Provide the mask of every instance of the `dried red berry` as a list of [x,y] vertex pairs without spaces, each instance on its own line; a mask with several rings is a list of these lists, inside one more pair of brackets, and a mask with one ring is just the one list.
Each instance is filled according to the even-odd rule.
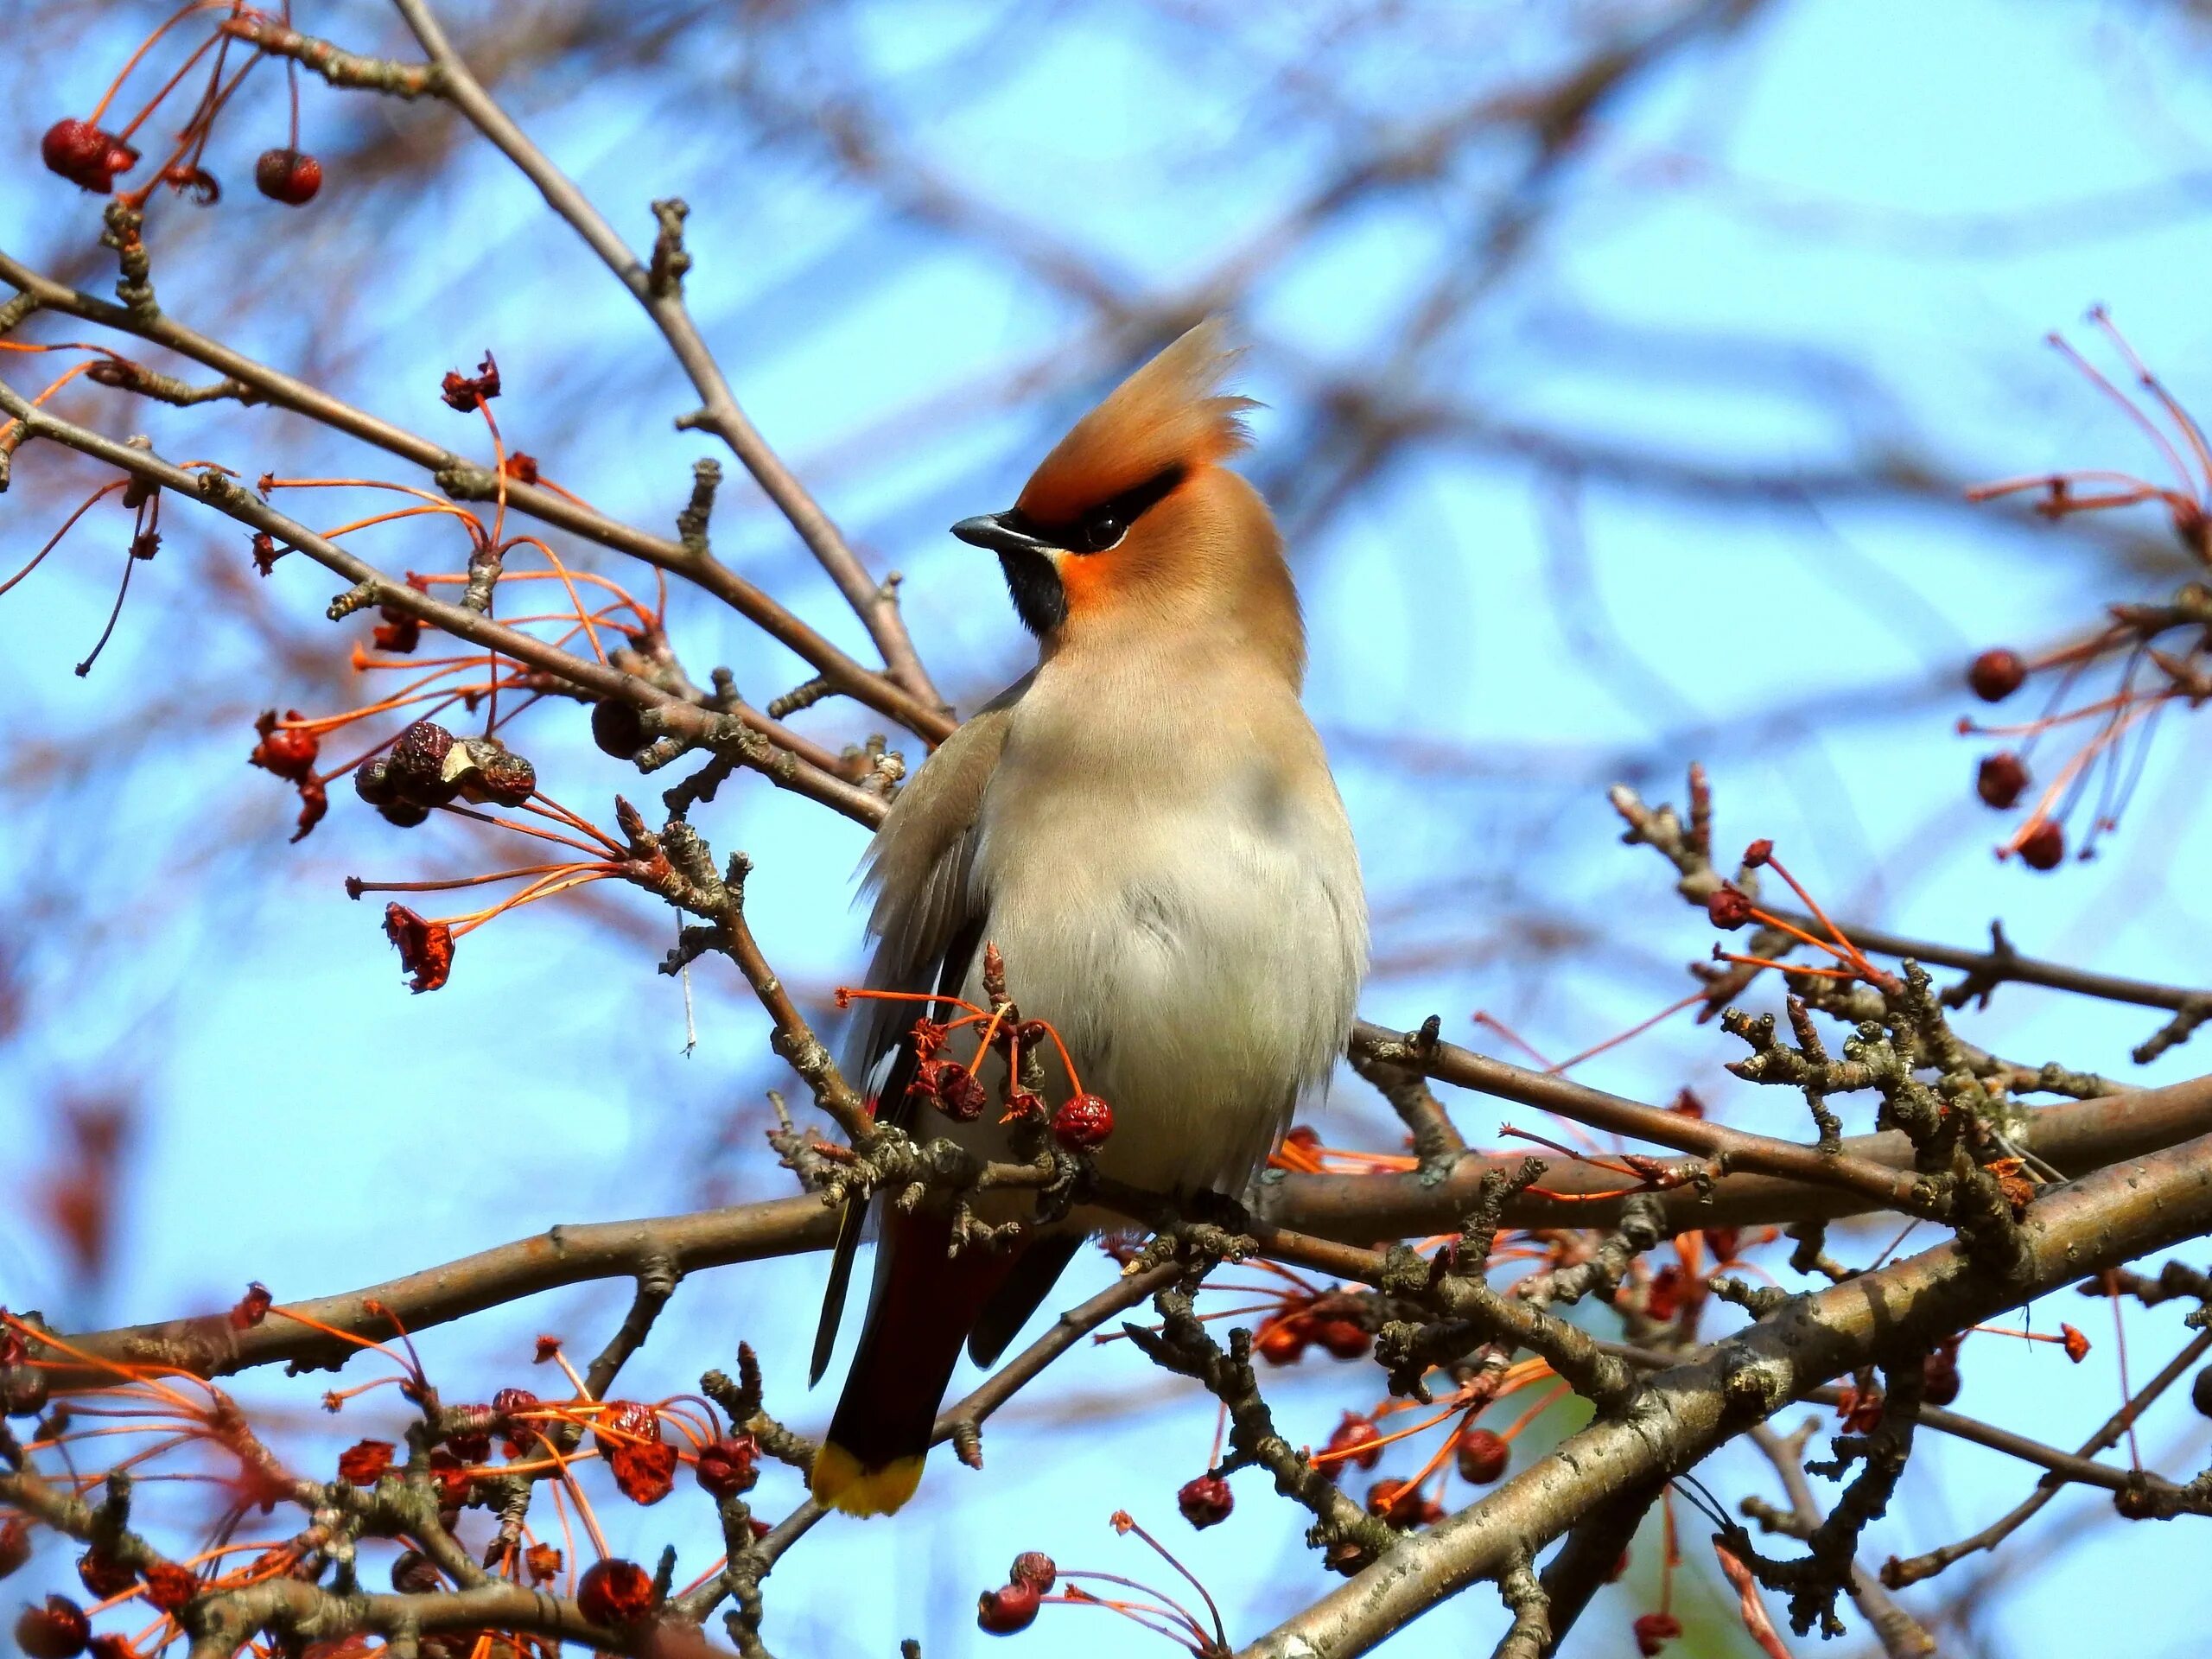
[[1114,1131],[1113,1110],[1106,1101],[1094,1094],[1075,1094],[1059,1107],[1052,1117],[1052,1128],[1056,1140],[1071,1152],[1090,1152],[1105,1143]]
[[1748,868],[1762,868],[1769,862],[1772,855],[1773,843],[1770,838],[1761,838],[1750,843],[1744,853],[1742,861]]
[[441,397],[448,406],[461,413],[473,413],[480,400],[488,400],[500,395],[501,383],[496,364],[491,353],[486,352],[479,365],[479,373],[474,377],[464,377],[457,371],[448,372],[442,381]]
[[1735,1227],[1712,1227],[1702,1230],[1704,1240],[1717,1262],[1726,1263],[1736,1260],[1741,1240],[1741,1229]]
[[0,1579],[5,1579],[22,1567],[29,1559],[31,1553],[29,1529],[25,1520],[18,1516],[10,1516],[0,1526]]
[[[275,710],[268,710],[257,717],[254,727],[260,739],[249,757],[249,762],[289,781],[298,783],[310,776],[319,753],[319,740],[313,731],[279,726]],[[299,710],[286,710],[285,721],[296,721],[304,718]]]
[[597,1415],[594,1431],[594,1445],[606,1456],[624,1443],[659,1442],[664,1437],[661,1423],[652,1408],[639,1401],[620,1401],[607,1402]]
[[258,1281],[249,1284],[248,1291],[230,1311],[227,1322],[233,1330],[243,1330],[260,1325],[273,1303],[273,1294]]
[[364,1440],[340,1453],[337,1466],[340,1478],[352,1484],[363,1487],[372,1486],[392,1465],[394,1448],[393,1443],[373,1440]]
[[461,1459],[451,1452],[440,1448],[432,1452],[429,1460],[430,1473],[438,1488],[442,1507],[457,1510],[468,1502],[474,1482]]
[[1486,1428],[1476,1427],[1465,1430],[1459,1438],[1455,1453],[1460,1475],[1473,1484],[1487,1484],[1501,1478],[1510,1463],[1510,1445],[1503,1437]]
[[1687,1277],[1679,1264],[1669,1262],[1662,1267],[1654,1275],[1647,1288],[1644,1312],[1647,1318],[1662,1324],[1672,1321],[1680,1309],[1687,1287]]
[[14,1633],[16,1643],[26,1659],[73,1659],[86,1650],[90,1637],[89,1622],[83,1610],[74,1602],[59,1595],[48,1595],[43,1604],[26,1606],[16,1622]]
[[741,1432],[721,1437],[699,1449],[694,1473],[699,1485],[717,1499],[736,1496],[752,1488],[757,1481],[758,1442],[752,1434]]
[[575,1594],[579,1610],[594,1624],[620,1628],[639,1622],[652,1610],[652,1581],[650,1574],[634,1562],[610,1557],[595,1563],[583,1573]]
[[174,1613],[179,1611],[200,1592],[200,1580],[191,1570],[175,1562],[156,1560],[144,1568],[147,1602],[161,1611]]
[[524,1553],[524,1561],[533,1585],[538,1585],[550,1581],[561,1572],[563,1559],[562,1551],[545,1543],[540,1542],[530,1547]]
[[116,137],[86,122],[67,118],[52,125],[41,137],[41,152],[42,162],[52,171],[89,191],[104,194],[112,191],[114,175],[128,170],[138,160],[137,151]]
[[403,971],[410,976],[410,990],[418,994],[442,988],[449,977],[454,950],[450,930],[446,923],[429,920],[395,903],[387,906],[384,927],[388,938],[401,953]]
[[388,604],[379,607],[380,620],[372,630],[372,645],[377,650],[392,654],[411,654],[419,647],[422,626],[419,618]]
[[2019,842],[2017,849],[2023,862],[2037,871],[2050,871],[2058,867],[2064,858],[2064,833],[2056,819],[2045,818],[2037,823]]
[[1931,1406],[1946,1407],[1956,1402],[1961,1389],[1961,1377],[1954,1355],[1946,1355],[1940,1349],[1927,1356],[1923,1362],[1923,1402]]
[[1632,1630],[1638,1653],[1645,1659],[1652,1659],[1661,1652],[1666,1643],[1682,1635],[1682,1627],[1679,1619],[1669,1612],[1650,1612],[1640,1616],[1632,1623]]
[[1010,1635],[1026,1629],[1035,1620],[1042,1592],[1033,1584],[1017,1581],[998,1589],[985,1592],[978,1599],[977,1625],[983,1632],[997,1635]]
[[257,189],[266,197],[289,206],[300,207],[315,198],[323,181],[321,162],[312,155],[289,148],[274,148],[263,152],[257,161],[254,175]]
[[1751,902],[1746,895],[1733,887],[1724,886],[1718,888],[1707,898],[1707,907],[1709,918],[1716,927],[1730,931],[1742,927],[1751,920]]
[[680,1458],[675,1446],[658,1441],[643,1445],[617,1445],[607,1457],[616,1485],[626,1497],[642,1506],[650,1506],[670,1495]]
[[459,767],[452,767],[453,779],[462,798],[479,804],[520,805],[534,794],[537,781],[533,765],[528,759],[512,751],[496,738],[466,739],[459,745],[461,753]]
[[1041,1551],[1025,1551],[1014,1558],[1009,1573],[1009,1583],[1031,1585],[1041,1594],[1051,1592],[1057,1581],[1057,1566],[1052,1558]]
[[2062,1323],[2059,1326],[2063,1350],[2069,1360],[2077,1364],[2086,1358],[2091,1349],[2089,1339],[2078,1329],[2068,1324]]
[[1351,1319],[1338,1319],[1319,1321],[1313,1330],[1313,1340],[1333,1357],[1341,1359],[1354,1359],[1364,1356],[1372,1345],[1373,1336],[1365,1327]]
[[400,1553],[389,1572],[393,1588],[408,1594],[426,1594],[435,1592],[442,1587],[443,1580],[435,1565],[418,1551],[410,1549]]
[[1308,1339],[1310,1322],[1298,1316],[1292,1316],[1264,1325],[1255,1338],[1254,1351],[1261,1357],[1274,1366],[1294,1363],[1302,1355]]
[[1985,702],[1997,702],[2009,696],[2024,683],[2028,670],[2018,654],[2005,648],[1993,648],[1978,654],[1969,667],[1967,681],[1974,694]]
[[2029,783],[2029,775],[2020,758],[2011,751],[1993,753],[1981,760],[1977,769],[1975,791],[1985,804],[1996,810],[2007,810],[2015,804]]
[[1203,1529],[1226,1521],[1234,1508],[1233,1494],[1226,1480],[1217,1475],[1201,1475],[1183,1484],[1177,1495],[1179,1510],[1194,1528]]
[[539,481],[540,475],[539,464],[535,457],[519,450],[507,454],[500,468],[505,476],[526,484],[534,485]]
[[1401,1527],[1427,1526],[1442,1518],[1444,1512],[1441,1503],[1423,1496],[1421,1489],[1411,1483],[1389,1477],[1376,1482],[1370,1490],[1366,1506],[1370,1514]]
[[87,1592],[97,1600],[105,1600],[137,1587],[137,1573],[132,1567],[93,1548],[80,1554],[76,1564],[79,1577]]
[[1373,1470],[1382,1458],[1381,1432],[1370,1418],[1348,1411],[1326,1443],[1325,1451],[1341,1455],[1322,1467],[1333,1474],[1347,1464],[1363,1470]]
[[988,1103],[988,1091],[978,1077],[961,1065],[942,1062],[937,1073],[937,1100],[940,1109],[957,1122],[973,1122],[981,1116]]

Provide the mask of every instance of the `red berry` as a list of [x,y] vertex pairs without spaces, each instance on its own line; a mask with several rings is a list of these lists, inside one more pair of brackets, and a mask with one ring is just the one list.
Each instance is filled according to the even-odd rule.
[[1203,1529],[1226,1521],[1233,1509],[1233,1495],[1226,1480],[1219,1476],[1201,1475],[1186,1483],[1178,1492],[1177,1503],[1182,1516],[1196,1529]]
[[2018,850],[2022,861],[2031,868],[2041,871],[2051,871],[2062,862],[2064,855],[2064,840],[2063,830],[2055,819],[2045,818],[2036,824],[2018,843]]
[[1767,864],[1771,858],[1773,845],[1771,839],[1761,838],[1748,844],[1741,861],[1748,868],[1759,868]]
[[1705,1242],[1719,1263],[1735,1261],[1741,1240],[1741,1229],[1735,1227],[1713,1227],[1702,1230]]
[[1072,1152],[1093,1151],[1109,1139],[1114,1128],[1112,1109],[1105,1100],[1090,1093],[1072,1096],[1053,1114],[1052,1134],[1063,1147]]
[[1050,1592],[1057,1580],[1057,1567],[1052,1559],[1041,1551],[1025,1551],[1015,1558],[1010,1569],[1009,1579],[1010,1583],[1033,1585],[1040,1594]]
[[372,1487],[393,1464],[394,1443],[365,1439],[342,1452],[338,1459],[337,1471],[340,1479],[357,1486]]
[[1978,697],[1993,703],[2008,697],[2024,683],[2028,670],[2018,654],[2005,648],[1992,648],[1975,657],[1967,674],[1969,685]]
[[264,151],[257,159],[255,169],[256,186],[264,195],[288,206],[302,206],[315,198],[322,182],[322,170],[319,161],[310,154],[287,148],[277,148]]
[[1640,1616],[1633,1622],[1632,1629],[1638,1652],[1646,1659],[1653,1659],[1669,1641],[1682,1635],[1682,1627],[1679,1619],[1670,1613],[1653,1612]]
[[2006,810],[2014,805],[2028,784],[2030,776],[2019,757],[2012,752],[1998,752],[1982,759],[1977,770],[1976,791],[1981,800],[1994,810]]
[[1961,1389],[1961,1377],[1955,1358],[1944,1356],[1940,1351],[1930,1353],[1923,1361],[1923,1402],[1929,1406],[1947,1407],[1955,1402]]
[[14,1633],[17,1645],[27,1659],[73,1659],[86,1650],[90,1637],[88,1618],[77,1604],[60,1595],[48,1595],[42,1605],[27,1605],[16,1622]]
[[1344,1454],[1322,1467],[1333,1473],[1346,1464],[1364,1470],[1372,1470],[1381,1460],[1380,1431],[1370,1419],[1348,1411],[1325,1445],[1328,1452]]
[[98,194],[111,192],[114,175],[128,170],[138,159],[137,151],[111,134],[86,122],[70,118],[55,123],[41,137],[41,159],[50,170]]
[[757,1481],[758,1442],[751,1433],[741,1433],[721,1437],[699,1449],[695,1472],[698,1484],[717,1499],[736,1496],[750,1489]]
[[1376,1482],[1370,1490],[1366,1507],[1370,1514],[1401,1527],[1425,1526],[1442,1518],[1444,1511],[1440,1503],[1424,1497],[1420,1488],[1410,1482],[1389,1478]]
[[1264,1326],[1255,1339],[1254,1348],[1258,1356],[1274,1366],[1294,1363],[1301,1357],[1308,1339],[1310,1322],[1300,1317],[1294,1316]]
[[24,1565],[32,1552],[29,1524],[19,1516],[11,1516],[0,1524],[0,1579],[6,1579]]
[[1027,1628],[1035,1619],[1042,1594],[1036,1584],[1018,1580],[1001,1588],[985,1592],[978,1599],[977,1624],[980,1630],[995,1635],[1010,1635]]
[[1465,1430],[1459,1438],[1456,1454],[1459,1472],[1470,1483],[1484,1485],[1498,1479],[1506,1471],[1510,1460],[1510,1445],[1496,1433],[1485,1428],[1476,1427]]
[[[319,741],[315,732],[294,728],[279,728],[273,710],[264,713],[255,723],[259,741],[249,757],[250,764],[259,766],[289,781],[300,782],[310,776],[319,753]],[[288,710],[285,718],[295,721],[303,718],[298,710]]]
[[594,1624],[617,1628],[637,1624],[652,1610],[652,1580],[651,1575],[634,1562],[610,1557],[595,1563],[583,1573],[575,1594],[579,1611]]
[[1672,1320],[1679,1310],[1687,1286],[1687,1279],[1679,1264],[1669,1262],[1654,1274],[1647,1288],[1644,1311],[1646,1317],[1656,1322],[1663,1324]]
[[1745,894],[1732,887],[1724,886],[1713,892],[1707,902],[1707,915],[1715,926],[1730,931],[1744,926],[1751,918],[1751,902]]

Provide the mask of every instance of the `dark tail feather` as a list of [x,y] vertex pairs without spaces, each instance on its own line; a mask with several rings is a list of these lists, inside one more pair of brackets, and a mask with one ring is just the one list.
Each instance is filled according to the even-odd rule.
[[859,1346],[809,1484],[821,1503],[855,1515],[889,1513],[902,1506],[918,1484],[934,1422],[964,1343],[988,1301],[1020,1260],[1020,1252],[971,1248],[949,1258],[950,1220],[941,1213],[888,1216],[880,1249],[884,1252]]

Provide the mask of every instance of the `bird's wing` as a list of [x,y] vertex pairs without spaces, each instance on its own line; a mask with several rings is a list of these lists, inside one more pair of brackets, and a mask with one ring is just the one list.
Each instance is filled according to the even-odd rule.
[[[995,697],[942,744],[904,790],[869,847],[863,868],[863,887],[875,893],[868,928],[878,942],[867,982],[868,988],[957,995],[982,944],[985,911],[969,880],[983,794],[1002,753],[1014,706],[1030,684],[1030,675]],[[863,1082],[894,1049],[897,1055],[877,1096],[877,1120],[905,1128],[914,1109],[906,1092],[917,1058],[906,1036],[923,1007],[907,1002],[869,1001],[854,1026],[846,1075]],[[810,1386],[822,1376],[832,1351],[867,1212],[865,1202],[848,1201],[841,1224],[810,1363]]]

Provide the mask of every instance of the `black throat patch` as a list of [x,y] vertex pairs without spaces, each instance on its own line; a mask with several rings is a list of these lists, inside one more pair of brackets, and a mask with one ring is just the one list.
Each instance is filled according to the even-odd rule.
[[1027,630],[1040,639],[1058,628],[1065,620],[1067,609],[1065,590],[1051,556],[1043,551],[1001,551],[998,556],[1017,616]]

